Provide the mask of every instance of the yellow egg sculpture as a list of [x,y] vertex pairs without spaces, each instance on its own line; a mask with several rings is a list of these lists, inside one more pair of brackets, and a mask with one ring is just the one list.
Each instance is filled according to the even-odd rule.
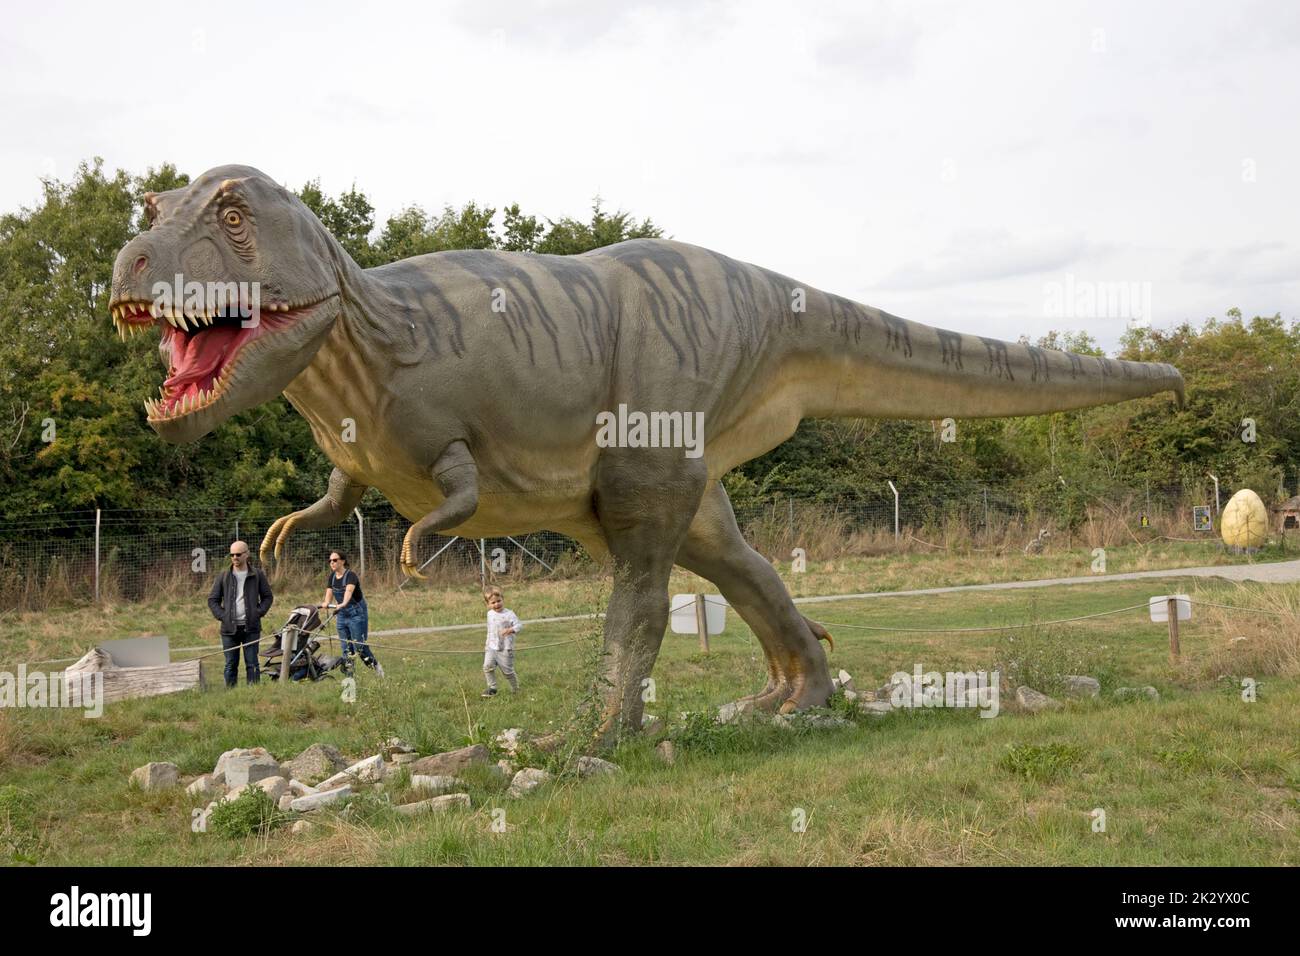
[[1267,538],[1268,524],[1267,511],[1260,497],[1253,490],[1243,489],[1234,494],[1224,509],[1221,516],[1221,535],[1224,542],[1231,547],[1252,548],[1262,546]]

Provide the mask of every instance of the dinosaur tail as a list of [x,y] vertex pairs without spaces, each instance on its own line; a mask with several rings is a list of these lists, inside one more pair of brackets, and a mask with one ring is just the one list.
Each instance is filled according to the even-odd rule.
[[817,325],[826,331],[815,345],[814,374],[821,385],[805,414],[814,417],[874,417],[907,419],[970,418],[1033,415],[1119,402],[1170,391],[1183,403],[1184,381],[1176,368],[1169,364],[1125,361],[1059,351],[944,330],[906,320],[833,296],[823,299],[829,321]]

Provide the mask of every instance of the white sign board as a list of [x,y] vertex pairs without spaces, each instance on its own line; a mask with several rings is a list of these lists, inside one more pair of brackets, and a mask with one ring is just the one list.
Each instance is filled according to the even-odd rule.
[[1182,595],[1174,595],[1154,596],[1149,599],[1149,609],[1151,621],[1155,623],[1167,623],[1169,619],[1168,612],[1168,603],[1171,599],[1176,601],[1177,617],[1178,621],[1191,620],[1191,601],[1188,595]]
[[[697,634],[696,603],[696,594],[676,594],[671,597],[670,610],[670,628],[674,634]],[[727,606],[724,597],[716,594],[705,594],[705,605],[706,624],[709,634],[721,634],[725,627]]]

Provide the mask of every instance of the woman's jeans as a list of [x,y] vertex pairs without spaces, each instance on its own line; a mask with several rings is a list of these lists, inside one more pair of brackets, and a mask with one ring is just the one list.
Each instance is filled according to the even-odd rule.
[[366,664],[372,667],[376,666],[377,662],[366,641],[368,630],[368,610],[365,600],[353,602],[337,612],[335,619],[343,656],[346,661],[355,650]]

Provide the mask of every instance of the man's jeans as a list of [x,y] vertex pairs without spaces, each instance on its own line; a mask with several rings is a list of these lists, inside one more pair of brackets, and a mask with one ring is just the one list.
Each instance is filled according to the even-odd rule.
[[337,612],[335,619],[341,645],[341,652],[346,662],[355,651],[368,666],[375,667],[377,662],[366,641],[368,630],[368,609],[364,599],[359,602],[354,602]]
[[246,668],[246,681],[250,684],[259,683],[259,670],[258,657],[260,633],[248,634],[245,625],[237,625],[235,635],[221,635],[222,643],[225,650],[225,661],[224,678],[227,687],[236,687],[240,653],[237,646],[250,642],[243,649],[243,655]]

